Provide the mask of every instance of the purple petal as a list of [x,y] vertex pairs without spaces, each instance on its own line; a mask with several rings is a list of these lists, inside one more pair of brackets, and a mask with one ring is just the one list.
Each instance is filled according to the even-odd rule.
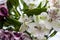
[[7,16],[8,12],[6,8],[3,7],[1,8],[0,9],[2,15],[0,16]]
[[21,35],[21,33],[14,32],[16,33],[13,34],[17,37],[20,37]]
[[3,40],[27,40],[25,39],[31,40],[29,36],[27,34],[19,32],[15,32],[6,30],[0,30],[0,39]]

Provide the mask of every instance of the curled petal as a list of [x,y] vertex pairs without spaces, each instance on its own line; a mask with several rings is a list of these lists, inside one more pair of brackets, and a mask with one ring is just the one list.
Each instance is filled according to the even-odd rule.
[[8,12],[6,8],[2,7],[1,9],[0,7],[1,14],[0,15],[3,16],[7,16]]

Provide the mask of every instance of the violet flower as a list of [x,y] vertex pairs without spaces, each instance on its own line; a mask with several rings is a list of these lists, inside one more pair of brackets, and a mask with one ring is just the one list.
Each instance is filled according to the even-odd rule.
[[8,10],[5,4],[0,4],[0,16],[4,17],[8,16]]
[[0,29],[0,40],[31,40],[29,36],[30,35],[28,35],[25,33],[17,32],[11,31]]

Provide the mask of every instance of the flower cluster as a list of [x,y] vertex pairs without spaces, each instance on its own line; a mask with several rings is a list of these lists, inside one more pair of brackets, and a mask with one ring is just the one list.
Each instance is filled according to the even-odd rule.
[[[5,0],[4,2],[4,0],[0,0],[0,22],[2,18],[2,21],[4,17],[5,19],[4,18],[4,23],[2,23],[3,21],[1,23],[3,27],[4,26],[8,26],[8,28],[11,24],[13,26],[14,30],[17,30],[15,31],[12,31],[0,29],[0,40],[32,40],[30,39],[37,40],[46,40],[45,34],[46,36],[47,34],[49,38],[51,36],[49,35],[50,33],[51,28],[53,30],[54,29],[55,31],[56,29],[55,34],[57,30],[58,31],[60,31],[60,11],[59,6],[60,8],[59,4],[60,5],[57,0],[50,0],[49,2],[46,0],[41,1],[37,0],[39,1],[35,0],[37,1],[34,0],[30,1],[32,0],[27,1],[29,0],[24,1],[26,0],[20,0],[23,6],[23,10],[21,7],[20,13],[21,11],[21,15],[20,16],[18,11],[17,10],[17,6],[20,5],[16,2],[18,1],[12,0],[12,2],[9,0],[10,1]],[[8,9],[10,13],[8,17]],[[26,33],[28,32],[28,34],[30,33],[30,35],[27,35]],[[9,8],[10,5],[8,4],[11,4],[11,10],[10,7]],[[19,32],[15,32],[17,31],[21,31]],[[28,37],[30,36],[33,38]],[[49,4],[50,5],[47,4],[48,2]],[[52,4],[53,5],[50,4],[51,2]],[[17,3],[16,5],[14,4]],[[15,19],[18,18],[17,20]],[[7,1],[7,5],[6,3]]]
[[[43,12],[40,15],[33,15],[33,16],[29,16],[29,17],[26,15],[23,14],[24,15],[23,18],[21,16],[19,21],[22,21],[23,24],[21,25],[21,27],[20,27],[20,31],[24,32],[25,30],[28,31],[29,33],[31,33],[32,36],[37,37],[37,40],[46,40],[46,38],[44,37],[44,35],[48,35],[49,34],[49,32],[51,30],[51,28],[54,28],[54,30],[58,31],[60,28],[59,26],[60,26],[60,15],[59,15],[60,13],[58,13],[58,10],[60,10],[57,7],[54,6],[55,5],[54,3],[56,3],[56,1],[52,0],[49,1],[49,4],[50,4],[49,6],[50,6],[49,8],[47,9],[47,12]],[[50,4],[50,2],[52,2],[52,5]],[[25,21],[23,22],[23,21]],[[35,21],[33,22],[33,21]],[[53,2],[54,1],[54,2]],[[27,4],[28,4],[28,3]],[[51,5],[51,6],[50,5]],[[57,5],[56,5],[57,6]],[[32,7],[33,8],[33,7]],[[30,18],[31,17],[31,18]]]
[[1,29],[0,30],[0,40],[31,40],[29,36],[30,35],[28,35],[25,33],[18,32],[5,30]]

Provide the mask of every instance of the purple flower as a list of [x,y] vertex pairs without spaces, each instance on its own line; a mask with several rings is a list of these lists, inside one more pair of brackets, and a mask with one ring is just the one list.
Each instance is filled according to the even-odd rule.
[[1,9],[0,7],[1,14],[0,12],[0,16],[7,16],[8,11],[7,10],[6,8],[2,7]]
[[1,4],[3,5],[0,5],[0,16],[3,17],[8,16],[8,10],[5,4]]
[[30,35],[28,35],[25,33],[18,32],[5,30],[1,29],[0,30],[0,40],[31,40],[29,36]]

